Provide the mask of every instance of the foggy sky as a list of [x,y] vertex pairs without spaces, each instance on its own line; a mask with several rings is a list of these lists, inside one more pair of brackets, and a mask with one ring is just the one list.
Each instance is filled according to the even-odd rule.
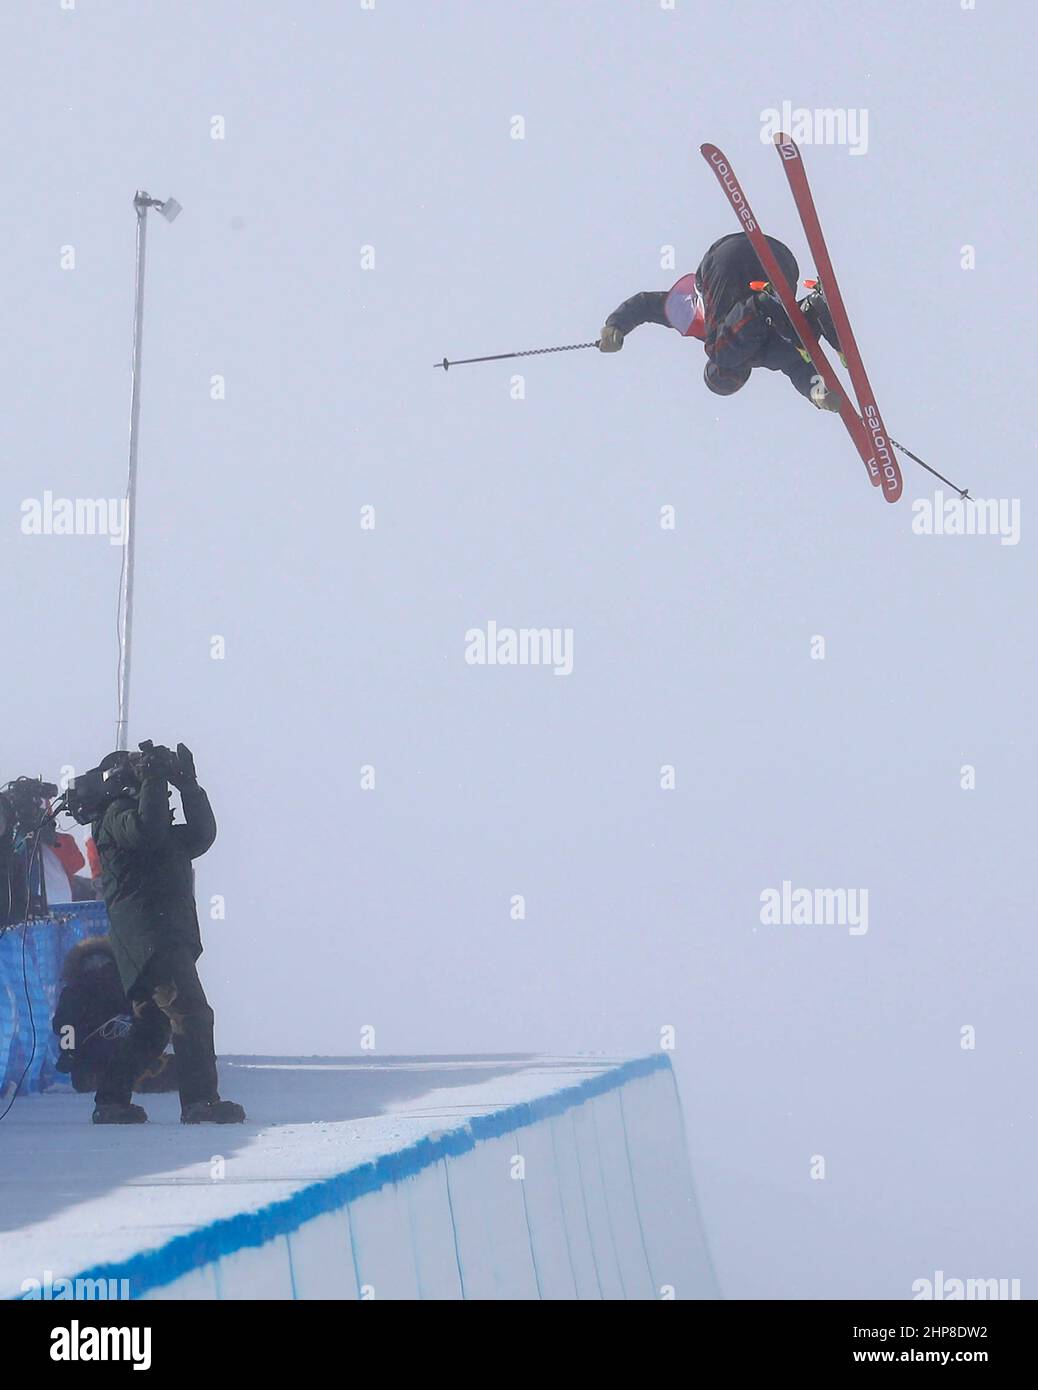
[[[22,535],[22,502],[41,496],[119,498],[125,487],[135,188],[184,204],[177,223],[149,220],[131,738],[191,745],[221,829],[197,876],[206,948],[201,964],[223,1052],[355,1053],[369,1024],[381,1052],[650,1052],[671,1027],[694,1169],[723,1289],[730,1296],[908,1296],[917,1277],[1015,1277],[1038,1293],[1035,1245],[1033,551],[1026,500],[1019,541],[912,534],[912,500],[933,495],[932,480],[905,459],[905,498],[889,507],[871,486],[838,418],[816,413],[780,376],[758,372],[740,396],[719,401],[701,385],[702,347],[648,324],[614,358],[583,352],[433,372],[435,360],[594,339],[607,314],[635,290],[666,288],[736,223],[697,147],[708,139],[727,152],[763,224],[813,270],[761,112],[783,104],[868,111],[868,151],[804,144],[804,159],[870,378],[893,435],[979,496],[1022,500],[1034,465],[1032,320],[1033,116],[1022,65],[1034,35],[1028,6],[944,3],[656,4],[648,0],[271,4],[218,0],[203,6],[53,0],[4,10],[0,38],[5,127],[2,550],[6,594],[2,779],[91,768],[114,744],[118,549],[103,537]],[[573,671],[466,664],[466,631],[497,625],[573,629]],[[761,924],[761,891],[793,885],[869,890],[869,930]],[[211,895],[226,899],[226,920],[206,920]]]

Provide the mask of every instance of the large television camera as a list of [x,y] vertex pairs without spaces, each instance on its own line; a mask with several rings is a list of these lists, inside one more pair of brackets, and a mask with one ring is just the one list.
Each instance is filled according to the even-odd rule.
[[21,835],[34,833],[47,816],[50,800],[58,795],[58,787],[41,779],[22,776],[9,781],[0,791],[0,838],[10,834]]
[[65,796],[65,808],[80,825],[87,825],[98,819],[110,802],[120,796],[137,795],[143,778],[150,775],[161,775],[172,781],[181,770],[177,753],[163,745],[155,745],[150,739],[139,743],[137,752],[122,750],[108,754],[97,767],[74,779]]
[[10,781],[0,791],[0,929],[23,920],[32,913],[46,912],[46,899],[38,856],[41,837],[53,838],[55,824],[50,808],[51,799],[57,795],[57,785],[23,775]]

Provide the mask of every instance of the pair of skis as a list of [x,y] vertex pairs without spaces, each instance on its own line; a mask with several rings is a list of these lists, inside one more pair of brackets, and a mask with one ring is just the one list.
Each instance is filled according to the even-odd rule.
[[854,410],[815,333],[796,304],[795,293],[782,272],[728,160],[716,146],[704,143],[700,149],[733,207],[742,230],[747,234],[778,298],[828,391],[835,392],[841,401],[840,414],[875,486],[881,486],[887,502],[897,502],[904,483],[853,335],[823,235],[799,149],[790,137],[778,133],[773,139],[796,204],[861,412]]

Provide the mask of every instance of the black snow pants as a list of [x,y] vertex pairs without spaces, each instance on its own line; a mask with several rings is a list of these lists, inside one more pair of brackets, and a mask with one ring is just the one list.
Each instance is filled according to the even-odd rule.
[[182,1108],[196,1101],[212,1101],[218,1098],[217,1070],[214,1045],[214,1016],[201,985],[192,951],[187,947],[174,947],[153,954],[129,994],[134,1019],[127,1037],[122,1039],[104,1071],[95,1099],[97,1104],[130,1104],[134,1082],[163,1052],[172,1034]]

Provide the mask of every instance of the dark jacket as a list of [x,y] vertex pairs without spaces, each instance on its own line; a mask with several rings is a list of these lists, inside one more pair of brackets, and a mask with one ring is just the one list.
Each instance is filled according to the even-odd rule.
[[57,1068],[59,1072],[70,1072],[76,1091],[96,1089],[96,1075],[102,1070],[118,1040],[128,1029],[132,1019],[109,937],[89,937],[73,946],[66,956],[62,970],[63,987],[52,1020],[52,1029],[61,1039]]
[[196,960],[203,950],[194,898],[192,860],[206,853],[216,838],[216,823],[207,795],[196,783],[180,790],[186,824],[173,826],[164,776],[144,777],[139,797],[118,796],[91,829],[102,865],[102,887],[111,927],[111,939],[124,989],[129,993],[154,952],[172,946],[187,946]]
[[[799,354],[799,340],[777,298],[754,294],[749,282],[768,279],[746,234],[738,231],[718,240],[707,250],[696,272],[696,287],[703,296],[705,315],[704,349],[711,360],[728,369],[760,367],[783,372],[801,394],[808,397],[816,369]],[[644,322],[669,323],[664,313],[667,291],[646,292],[627,299],[606,321],[624,334]],[[794,291],[800,275],[796,261],[789,249],[770,236],[766,239]]]

